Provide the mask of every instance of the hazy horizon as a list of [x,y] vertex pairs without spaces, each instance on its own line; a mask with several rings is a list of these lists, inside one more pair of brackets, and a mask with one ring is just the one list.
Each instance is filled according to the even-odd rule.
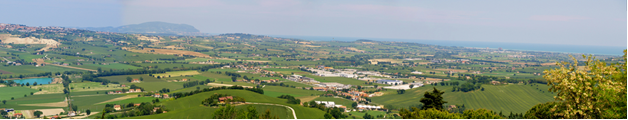
[[19,10],[19,6],[31,6],[32,10],[22,10],[18,13],[10,12],[0,19],[0,23],[24,24],[30,26],[98,27],[111,27],[155,21],[191,25],[204,33],[243,33],[267,35],[318,36],[372,38],[421,40],[467,41],[517,43],[604,46],[626,47],[626,1],[619,0],[593,1],[570,0],[566,1],[503,1],[487,0],[465,1],[408,1],[404,0],[382,1],[325,1],[281,0],[263,1],[259,0],[247,1],[205,0],[165,1],[127,0],[89,1],[64,0],[60,1],[46,1],[40,0],[35,2],[15,1],[6,1],[7,4],[14,4],[0,9],[4,11]]

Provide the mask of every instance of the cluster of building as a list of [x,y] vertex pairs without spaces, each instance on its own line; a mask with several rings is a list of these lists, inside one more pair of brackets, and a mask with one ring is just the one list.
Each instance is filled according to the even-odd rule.
[[320,82],[315,80],[315,79],[307,77],[305,77],[298,75],[290,75],[292,76],[288,76],[288,77],[284,79],[292,80],[291,81],[303,83],[308,84],[319,84]]
[[334,107],[341,108],[345,110],[345,112],[349,112],[349,111],[346,106],[341,105],[339,104],[335,104],[335,102],[333,101],[315,101],[315,103],[320,104],[325,104],[323,105],[327,108],[331,108]]
[[40,30],[38,31],[53,32],[73,32],[78,30],[80,29],[72,28],[58,27],[54,26],[42,27],[32,27],[24,25],[14,24],[0,23],[0,30],[21,31],[19,32],[34,32]]
[[131,93],[144,92],[140,89],[129,89],[129,90],[125,92],[121,91],[110,91],[106,94],[118,94],[127,93]]
[[[323,77],[341,77],[352,78],[356,78],[359,76],[355,74],[354,73],[358,70],[352,69],[344,69],[340,70],[326,69],[314,69],[310,68],[309,71],[315,73],[314,75],[320,76]],[[325,68],[327,67],[322,67]]]
[[163,94],[155,93],[156,94],[152,95],[152,97],[159,98],[163,98],[166,99],[171,97],[167,94]]

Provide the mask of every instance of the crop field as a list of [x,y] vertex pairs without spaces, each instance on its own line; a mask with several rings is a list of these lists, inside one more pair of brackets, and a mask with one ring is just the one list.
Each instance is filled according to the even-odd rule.
[[[161,54],[172,55],[176,54],[189,55],[201,57],[211,57],[208,55],[197,52],[190,51],[178,50],[160,49],[149,48],[145,48],[142,50],[123,48],[125,47],[121,48],[123,49],[127,49],[132,52],[143,53]],[[151,51],[154,50],[154,52],[149,52],[147,51]]]
[[[11,72],[15,77],[15,75],[24,74],[40,73],[47,72],[55,72],[74,71],[84,71],[82,70],[74,69],[61,67],[50,65],[45,66],[41,67],[37,67],[29,65],[24,65],[20,66],[0,66],[0,70],[6,71],[7,72]],[[7,75],[3,74],[1,74],[5,76]]]
[[78,65],[73,67],[78,67],[83,68],[97,70],[99,68],[103,69],[101,70],[119,69],[137,69],[141,67],[139,67],[123,64],[117,63],[111,63],[108,65],[90,64]]
[[30,94],[32,91],[33,93],[38,91],[39,90],[32,89],[25,87],[0,87],[0,91],[3,91],[1,92],[0,93],[0,101],[3,100],[11,100],[12,97],[16,98],[15,99],[19,98],[24,97],[24,95],[32,96]]
[[141,81],[141,83],[148,82],[167,82],[164,80],[159,79],[146,75],[121,75],[117,76],[113,76],[101,77],[99,78],[107,79],[111,81],[119,82],[119,83],[127,85],[130,85],[131,83],[127,81],[127,77],[131,77],[133,79],[139,79],[141,77],[145,80]]
[[30,93],[27,97],[23,97],[23,95],[22,94],[20,98],[15,97],[17,98],[13,100],[8,99],[6,104],[0,104],[0,107],[5,108],[14,108],[17,110],[22,110],[39,109],[54,108],[56,107],[36,106],[23,106],[20,104],[31,104],[50,103],[60,102],[64,101],[65,94],[50,94],[30,95]]
[[[153,97],[134,97],[136,98],[131,98],[123,100],[110,102],[98,104],[101,105],[110,104],[125,105],[129,103],[136,103],[149,102],[153,102],[151,101],[157,99]],[[169,99],[160,99],[160,103],[161,101],[165,101]]]
[[84,96],[80,97],[76,96],[71,98],[75,101],[72,103],[78,107],[78,109],[89,109],[93,111],[100,111],[106,106],[102,105],[98,105],[97,103],[103,102],[109,100],[124,96],[125,95],[114,95],[98,94],[100,95],[88,96]]
[[317,95],[323,94],[324,93],[320,91],[310,90],[306,90],[293,88],[278,86],[268,86],[267,84],[267,86],[263,88],[266,96],[266,91],[275,92],[277,93],[269,94],[269,96],[272,95],[271,97],[276,95],[278,96],[280,96],[276,94],[278,93],[292,95],[299,95],[293,97],[306,96],[311,96],[312,94]]
[[[460,105],[464,104],[469,109],[474,109],[483,108],[495,111],[502,111],[506,113],[512,112],[515,113],[523,113],[530,109],[533,106],[537,104],[553,101],[554,94],[549,93],[545,88],[544,93],[532,86],[528,85],[505,85],[501,86],[483,85],[486,91],[479,91],[479,90],[468,92],[451,92],[452,88],[451,86],[436,86],[436,88],[445,92],[443,95],[445,101],[449,102],[446,104],[454,105],[452,104]],[[433,90],[433,86],[430,85],[410,90],[407,90],[405,94],[385,94],[387,95],[372,98],[373,103],[397,106],[397,107],[421,104],[419,101],[425,92],[430,92]],[[542,87],[538,88],[542,90]],[[394,98],[396,99],[389,99]]]
[[[63,93],[63,85],[61,84],[46,84],[44,85],[30,86],[30,88],[37,90],[37,92],[34,94],[41,94],[58,93]],[[38,91],[40,89],[42,89],[42,91]]]
[[93,91],[110,90],[116,90],[125,89],[129,89],[129,86],[125,87],[120,87],[120,85],[119,84],[115,84],[101,85],[100,83],[94,82],[86,82],[84,83],[72,83],[70,84],[71,92],[88,91]]
[[183,88],[183,82],[144,82],[142,83],[132,83],[139,87],[145,88],[143,89],[146,91],[158,91],[162,89],[162,88],[166,88],[171,90],[171,91]]

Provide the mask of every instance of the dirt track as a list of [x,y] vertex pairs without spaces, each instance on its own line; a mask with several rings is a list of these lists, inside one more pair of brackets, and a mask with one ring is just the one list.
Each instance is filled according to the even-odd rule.
[[128,99],[138,97],[137,95],[128,95],[126,96],[120,97],[109,100],[94,104],[94,105],[106,103],[117,101]]

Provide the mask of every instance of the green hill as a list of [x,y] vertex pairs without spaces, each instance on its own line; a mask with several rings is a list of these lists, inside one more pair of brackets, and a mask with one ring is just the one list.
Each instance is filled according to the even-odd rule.
[[[506,85],[502,86],[484,85],[485,91],[457,92],[452,92],[452,86],[436,86],[436,88],[445,92],[443,95],[445,101],[447,101],[449,105],[458,104],[458,105],[463,104],[469,109],[473,109],[484,108],[495,111],[502,111],[505,113],[513,112],[514,113],[523,113],[530,109],[533,106],[537,104],[553,101],[554,94],[547,92],[547,87],[542,84],[538,84],[540,90],[536,90],[536,84],[533,86],[527,85]],[[405,94],[389,94],[382,96],[372,98],[372,102],[387,105],[392,105],[401,108],[407,108],[407,106],[421,104],[420,101],[426,91],[432,91],[433,87],[430,85],[410,90],[407,90]],[[545,91],[545,93],[541,92],[541,90]]]
[[[308,108],[297,105],[293,105],[287,104],[285,99],[275,98],[252,92],[243,90],[216,90],[218,91],[213,91],[201,93],[194,95],[186,97],[181,98],[176,100],[168,101],[161,103],[169,110],[168,113],[147,116],[133,117],[131,118],[136,119],[185,119],[189,118],[198,119],[209,119],[213,116],[213,112],[219,108],[214,108],[208,107],[201,105],[201,101],[207,98],[216,93],[224,94],[228,94],[245,98],[247,102],[264,103],[269,103],[286,105],[292,107],[295,111],[299,119],[322,119],[325,112],[317,109],[312,108]],[[283,119],[288,119],[292,118],[292,113],[287,108],[279,106],[259,105],[254,105],[260,113],[266,110],[267,108],[270,109],[272,114],[278,116]],[[237,105],[238,109],[247,107],[243,105],[238,107]]]

